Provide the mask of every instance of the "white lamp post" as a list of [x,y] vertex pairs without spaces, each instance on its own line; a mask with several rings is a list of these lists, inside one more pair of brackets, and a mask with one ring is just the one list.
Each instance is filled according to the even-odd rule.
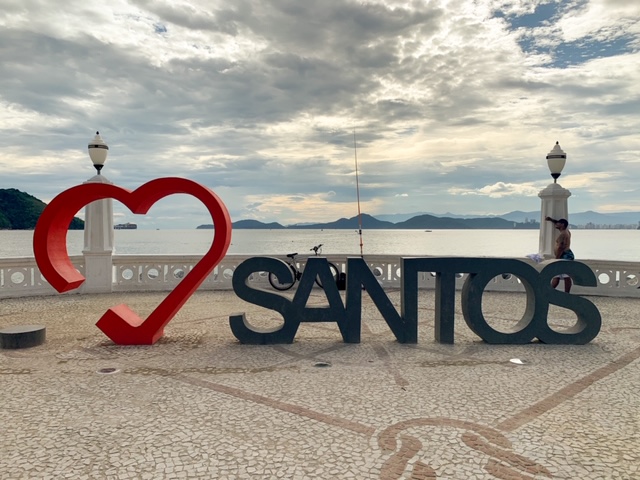
[[556,219],[564,218],[568,220],[568,197],[571,196],[571,192],[560,185],[557,181],[566,163],[566,154],[561,148],[558,141],[546,157],[548,166],[554,181],[540,192],[538,195],[541,199],[541,211],[539,245],[539,254],[546,258],[553,258],[554,254],[555,240],[557,233],[552,223],[545,220],[547,216]]
[[[83,252],[85,267],[84,275],[86,279],[82,286],[82,293],[108,293],[112,291],[112,255],[114,248],[113,213],[113,199],[107,198],[90,203],[85,208],[84,248]],[[92,183],[113,184],[101,172],[107,158],[109,148],[97,131],[95,137],[88,143],[88,150],[89,156],[98,174],[84,183]]]

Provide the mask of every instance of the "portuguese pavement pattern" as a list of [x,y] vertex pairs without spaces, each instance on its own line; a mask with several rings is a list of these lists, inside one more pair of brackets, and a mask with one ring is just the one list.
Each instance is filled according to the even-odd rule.
[[[151,312],[164,296],[160,293],[69,295],[0,301],[0,326],[45,324],[48,338],[43,346],[20,350],[0,350],[0,479],[247,479],[251,478],[296,479],[634,479],[640,476],[640,300],[590,297],[602,313],[603,329],[591,344],[575,346],[533,344],[502,346],[486,345],[466,327],[457,299],[454,345],[440,345],[433,340],[434,293],[420,292],[419,342],[410,346],[398,343],[365,293],[361,344],[343,344],[335,323],[302,323],[293,344],[268,346],[240,345],[231,333],[227,316],[244,311],[251,323],[268,329],[282,323],[277,313],[243,302],[231,292],[196,292],[165,330],[165,336],[154,346],[116,346],[94,324],[107,308],[124,302],[141,315]],[[508,330],[524,312],[524,293],[484,293],[482,311],[494,328]],[[576,322],[574,313],[552,306],[549,317],[553,328],[564,329]],[[311,307],[325,303],[321,289],[313,289]],[[400,292],[390,290],[389,296],[400,310]]]

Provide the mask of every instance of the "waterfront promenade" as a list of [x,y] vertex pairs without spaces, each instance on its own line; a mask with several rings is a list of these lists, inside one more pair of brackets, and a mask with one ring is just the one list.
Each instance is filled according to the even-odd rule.
[[[487,346],[465,326],[457,296],[455,345],[440,345],[433,341],[434,290],[420,291],[419,344],[399,345],[367,296],[363,296],[362,344],[343,344],[335,323],[302,324],[292,345],[264,346],[240,345],[230,332],[228,315],[246,311],[249,322],[266,327],[280,323],[275,313],[239,300],[231,290],[198,291],[165,329],[165,336],[155,346],[127,347],[113,345],[94,324],[107,308],[124,302],[144,317],[167,295],[163,292],[120,293],[93,295],[61,295],[0,300],[0,327],[41,323],[47,327],[47,342],[42,346],[21,350],[0,350],[0,479],[215,479],[283,478],[290,479],[632,479],[640,477],[640,298],[590,297],[602,314],[603,327],[595,341],[583,346],[541,345]],[[495,328],[508,328],[524,311],[523,293],[484,292],[483,313]],[[557,329],[575,322],[575,313],[551,306],[549,321]],[[310,303],[323,304],[323,291],[314,288]],[[387,290],[397,309],[400,303],[399,290]]]

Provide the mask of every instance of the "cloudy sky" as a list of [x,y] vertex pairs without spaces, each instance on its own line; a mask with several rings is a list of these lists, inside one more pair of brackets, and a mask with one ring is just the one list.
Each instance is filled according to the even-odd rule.
[[[569,211],[595,210],[601,212],[640,211],[640,2],[629,0],[587,0],[565,1],[510,0],[359,1],[343,0],[170,0],[70,0],[55,4],[42,0],[0,0],[0,188],[16,188],[49,202],[59,192],[94,176],[86,146],[98,129],[111,149],[103,174],[114,183],[132,189],[155,177],[184,176],[209,186],[223,199],[234,221],[248,218],[285,224],[328,221],[357,215],[355,152],[357,156],[361,211],[373,215],[420,212],[468,214],[501,214],[515,210],[533,211],[541,207],[537,193],[551,181],[545,158],[557,140],[569,156],[559,183],[570,190]],[[146,221],[132,215],[120,204],[114,205],[119,219],[148,226],[186,228],[210,222],[203,207],[184,195],[159,201]]]

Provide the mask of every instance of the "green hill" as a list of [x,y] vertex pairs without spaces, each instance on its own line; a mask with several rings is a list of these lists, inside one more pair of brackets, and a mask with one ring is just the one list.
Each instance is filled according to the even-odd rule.
[[356,216],[349,218],[342,218],[334,222],[315,224],[294,225],[290,225],[286,228],[293,229],[358,229],[361,220],[362,228],[371,229],[379,229],[394,228],[394,226],[391,222],[381,221],[367,214],[362,214],[360,218]]
[[445,217],[437,217],[432,215],[424,214],[409,219],[405,221],[395,224],[395,228],[408,229],[466,229],[473,228],[464,219],[460,219]]
[[399,228],[413,229],[417,228],[440,229],[510,229],[517,228],[516,222],[512,222],[497,217],[475,218],[461,218],[437,217],[430,215],[421,215],[395,225]]
[[[0,229],[27,230],[34,229],[39,218],[46,205],[44,202],[24,192],[14,189],[0,189]],[[84,229],[84,221],[78,218],[74,218],[70,224],[69,228],[73,230],[80,230]]]

